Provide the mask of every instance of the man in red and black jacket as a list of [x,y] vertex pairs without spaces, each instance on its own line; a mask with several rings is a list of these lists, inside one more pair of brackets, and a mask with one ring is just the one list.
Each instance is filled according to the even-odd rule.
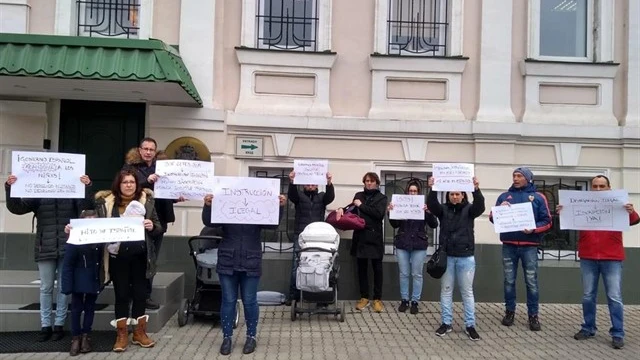
[[[507,206],[514,204],[530,202],[532,206],[536,229],[525,229],[520,231],[501,233],[500,238],[503,244],[502,250],[503,262],[505,313],[501,323],[505,326],[511,326],[514,322],[516,303],[516,281],[518,262],[521,261],[524,272],[524,276],[527,292],[528,323],[531,331],[540,331],[541,327],[538,316],[539,303],[538,272],[538,261],[537,254],[542,240],[543,234],[551,228],[552,220],[547,201],[544,195],[538,192],[533,182],[533,173],[528,167],[519,167],[514,170],[512,176],[513,184],[508,190],[500,195],[496,202],[496,206]],[[490,221],[494,222],[491,214],[490,214]]]
[[[612,326],[609,332],[612,337],[612,347],[616,349],[624,348],[623,311],[622,294],[621,290],[622,284],[622,263],[625,257],[624,251],[622,231],[586,230],[581,230],[579,234],[578,250],[583,284],[583,297],[582,302],[584,322],[579,332],[574,335],[575,340],[585,340],[595,336],[596,328],[596,306],[598,282],[601,274],[604,283]],[[609,179],[603,175],[598,175],[591,180],[591,191],[604,191],[611,190]],[[640,223],[640,217],[634,209],[633,204],[629,203],[624,206],[629,215],[629,224],[634,225]],[[558,205],[556,209],[558,213],[562,210],[562,205]]]

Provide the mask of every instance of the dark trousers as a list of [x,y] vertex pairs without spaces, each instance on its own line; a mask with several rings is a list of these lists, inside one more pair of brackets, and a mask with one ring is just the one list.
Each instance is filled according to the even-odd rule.
[[[91,332],[92,325],[94,320],[95,306],[98,294],[78,293],[72,293],[71,300],[71,332],[72,336],[79,336],[83,334],[87,334]],[[81,316],[84,311],[84,318],[81,326]]]
[[[160,250],[162,243],[164,234],[163,234],[153,238],[153,241],[155,249],[156,259],[159,257]],[[152,290],[153,286],[153,277],[148,279],[147,278],[146,289],[146,299],[150,299],[151,297]],[[166,230],[166,225],[164,227]]]
[[371,263],[373,268],[374,284],[373,300],[381,300],[382,292],[383,275],[382,268],[382,258],[378,259],[357,258],[357,268],[359,284],[361,296],[363,298],[369,299],[369,287],[368,266],[369,260]]
[[[109,272],[113,283],[115,295],[115,318],[118,319],[131,317],[135,319],[145,314],[146,296],[146,265],[147,257],[145,251],[133,254],[120,254],[116,256],[110,254],[109,263]],[[131,311],[131,316],[129,316],[129,301],[132,300]]]

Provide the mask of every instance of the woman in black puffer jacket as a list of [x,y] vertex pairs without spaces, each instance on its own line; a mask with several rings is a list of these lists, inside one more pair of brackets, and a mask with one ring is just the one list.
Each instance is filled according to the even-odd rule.
[[[475,242],[474,231],[474,220],[484,212],[485,208],[484,198],[479,188],[479,183],[474,176],[473,204],[469,202],[466,192],[454,191],[446,192],[446,203],[442,206],[438,201],[436,191],[431,191],[427,198],[427,205],[432,213],[437,216],[440,221],[440,228],[439,241],[446,251],[447,257],[447,269],[441,280],[441,312],[442,324],[436,331],[436,336],[443,336],[452,331],[453,303],[452,295],[455,282],[459,283],[464,312],[465,332],[471,340],[479,340],[480,337],[475,329],[475,311],[473,287],[475,268],[474,246]],[[428,183],[430,187],[434,185],[435,179],[431,177]]]
[[[395,237],[394,242],[399,269],[400,283],[401,303],[398,309],[399,312],[405,312],[410,305],[410,314],[418,314],[418,302],[421,297],[423,282],[423,267],[427,252],[428,242],[428,237],[426,231],[427,224],[430,228],[436,228],[438,224],[437,218],[428,210],[427,205],[423,205],[424,220],[390,220],[391,227],[399,229]],[[421,195],[421,190],[420,185],[418,180],[411,180],[408,184],[405,193],[408,195]],[[409,281],[410,275],[412,280],[412,293],[410,301],[409,299]],[[390,203],[387,210],[393,210],[394,204]]]

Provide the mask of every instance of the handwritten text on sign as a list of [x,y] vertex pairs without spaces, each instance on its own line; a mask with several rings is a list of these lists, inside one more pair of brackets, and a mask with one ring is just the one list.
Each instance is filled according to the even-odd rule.
[[473,192],[474,188],[473,182],[474,172],[474,165],[465,163],[435,163],[433,166],[433,175],[435,182],[432,188],[436,191],[456,191]]
[[294,184],[311,185],[323,185],[327,183],[326,175],[328,171],[328,160],[318,160],[296,159],[294,162],[294,171],[295,173]]
[[136,241],[145,240],[145,230],[143,224],[144,218],[139,215],[134,217],[97,218],[77,219],[71,219],[70,224],[72,228],[67,242],[75,245],[102,243]]
[[401,220],[407,219],[424,220],[425,216],[425,213],[423,209],[425,198],[421,195],[411,195],[393,194],[392,197],[393,209],[389,213],[389,218]]
[[234,177],[219,176],[214,178],[214,198],[212,208],[212,223],[264,224],[265,225],[275,225],[279,223],[279,199],[280,179],[264,178]]
[[212,162],[185,160],[160,160],[156,162],[156,174],[160,176],[154,187],[154,197],[162,199],[177,199],[181,197],[193,200],[201,200],[207,194],[212,193],[214,172],[214,163]]
[[513,204],[509,206],[505,205],[492,207],[492,212],[495,232],[500,233],[513,232],[526,230],[532,230],[536,228],[536,225],[531,202]]
[[11,187],[11,197],[34,198],[85,198],[85,185],[81,183],[80,177],[85,174],[85,155],[62,153],[32,152],[12,151],[12,174],[16,176],[18,180]]
[[624,206],[628,201],[628,193],[624,190],[600,191],[583,191],[559,190],[559,203],[564,206],[560,214],[560,226],[562,230],[566,229],[581,230],[598,230],[625,231],[629,229],[629,216]]

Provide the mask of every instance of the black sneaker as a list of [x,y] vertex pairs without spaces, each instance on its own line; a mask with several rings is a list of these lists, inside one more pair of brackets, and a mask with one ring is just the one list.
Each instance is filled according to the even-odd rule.
[[615,349],[622,349],[624,346],[624,342],[623,338],[619,337],[613,337],[612,340],[612,347]]
[[508,311],[506,311],[501,323],[505,326],[512,326],[514,322],[515,313],[516,312],[507,310]]
[[152,300],[150,297],[148,300],[147,298],[145,305],[146,309],[155,310],[159,309],[160,307],[160,305]]
[[64,336],[64,331],[62,326],[54,326],[53,328],[52,339],[53,341],[57,341],[61,340]]
[[585,340],[593,337],[596,335],[590,333],[585,330],[582,329],[574,335],[574,339],[577,340]]
[[481,340],[479,335],[475,329],[476,328],[472,326],[470,327],[466,327],[465,332],[465,334],[467,334],[470,340],[475,341]]
[[541,325],[540,323],[537,315],[532,315],[530,316],[529,317],[529,327],[531,331],[540,331],[541,329]]
[[52,328],[50,327],[42,327],[40,332],[38,336],[38,342],[44,342],[49,340],[52,336]]
[[406,311],[409,307],[409,301],[407,300],[402,300],[398,308],[398,312],[406,312]]
[[452,331],[452,327],[451,325],[443,324],[436,330],[436,335],[441,337]]
[[413,314],[417,314],[419,312],[418,307],[418,302],[413,301],[411,302],[410,313]]

